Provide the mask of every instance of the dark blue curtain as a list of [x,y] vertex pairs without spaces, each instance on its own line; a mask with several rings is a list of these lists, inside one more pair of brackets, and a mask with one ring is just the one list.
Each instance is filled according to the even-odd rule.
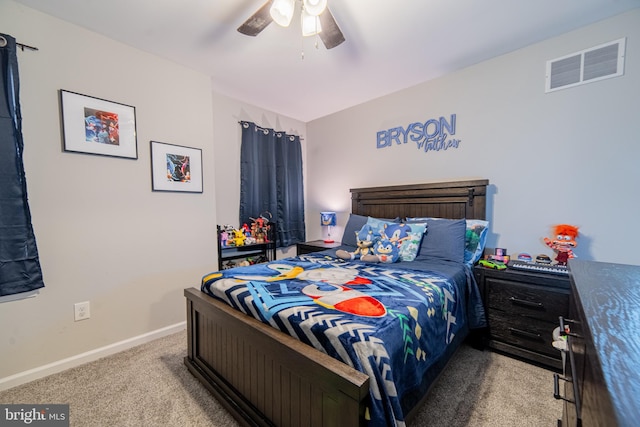
[[31,216],[28,204],[23,158],[22,122],[19,101],[19,84],[17,56],[15,39],[8,35],[0,34],[0,76],[1,80],[0,95],[0,296],[11,295],[35,290],[44,286],[35,238],[31,222]]
[[257,126],[254,122],[240,122],[242,129],[240,208],[239,214],[240,224],[249,223],[251,217],[256,218],[262,213],[268,212],[272,214],[276,227],[276,247],[284,247],[305,241],[304,198],[302,172],[302,158],[300,137]]

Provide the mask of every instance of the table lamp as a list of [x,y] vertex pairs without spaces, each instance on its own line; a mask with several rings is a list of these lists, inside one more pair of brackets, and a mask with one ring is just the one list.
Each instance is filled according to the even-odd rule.
[[322,226],[326,226],[328,227],[328,231],[327,238],[323,241],[326,243],[333,243],[334,241],[331,237],[331,226],[335,226],[336,224],[336,212],[321,212],[321,224]]

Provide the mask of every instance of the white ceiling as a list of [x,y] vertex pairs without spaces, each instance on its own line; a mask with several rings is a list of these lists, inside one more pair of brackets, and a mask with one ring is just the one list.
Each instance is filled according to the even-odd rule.
[[99,33],[126,44],[174,61],[209,75],[215,91],[259,107],[305,122],[414,85],[640,6],[640,0],[329,0],[329,6],[347,41],[328,51],[314,38],[301,38],[298,20],[287,29],[272,23],[256,37],[244,36],[235,30],[267,0],[15,0],[20,3]]

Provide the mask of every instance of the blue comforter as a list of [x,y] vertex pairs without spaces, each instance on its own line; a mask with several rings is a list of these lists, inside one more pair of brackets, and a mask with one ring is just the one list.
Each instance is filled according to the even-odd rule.
[[465,335],[470,327],[481,327],[484,318],[478,290],[468,267],[464,265],[412,265],[413,269],[406,269],[409,263],[387,264],[368,264],[357,261],[348,262],[320,253],[212,273],[203,278],[201,290],[298,339],[370,376],[370,391],[369,426],[404,426],[403,397],[424,386],[422,379],[426,372],[447,353],[458,335]]

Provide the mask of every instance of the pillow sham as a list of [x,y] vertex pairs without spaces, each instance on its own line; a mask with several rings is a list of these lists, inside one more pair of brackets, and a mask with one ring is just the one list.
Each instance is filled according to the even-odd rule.
[[[464,262],[470,265],[475,264],[483,255],[487,237],[489,222],[485,220],[465,219],[465,237],[464,258]],[[443,220],[452,221],[442,218],[428,218],[422,217],[412,218],[406,217],[407,221]]]
[[465,219],[455,220],[440,218],[407,218],[407,223],[411,224],[418,221],[426,221],[427,227],[427,232],[423,239],[416,259],[421,260],[438,259],[463,263],[465,258],[465,245],[466,223]]
[[342,240],[342,244],[357,247],[357,242],[356,235],[359,230],[367,223],[368,217],[354,214],[350,214],[350,215],[344,230]]

